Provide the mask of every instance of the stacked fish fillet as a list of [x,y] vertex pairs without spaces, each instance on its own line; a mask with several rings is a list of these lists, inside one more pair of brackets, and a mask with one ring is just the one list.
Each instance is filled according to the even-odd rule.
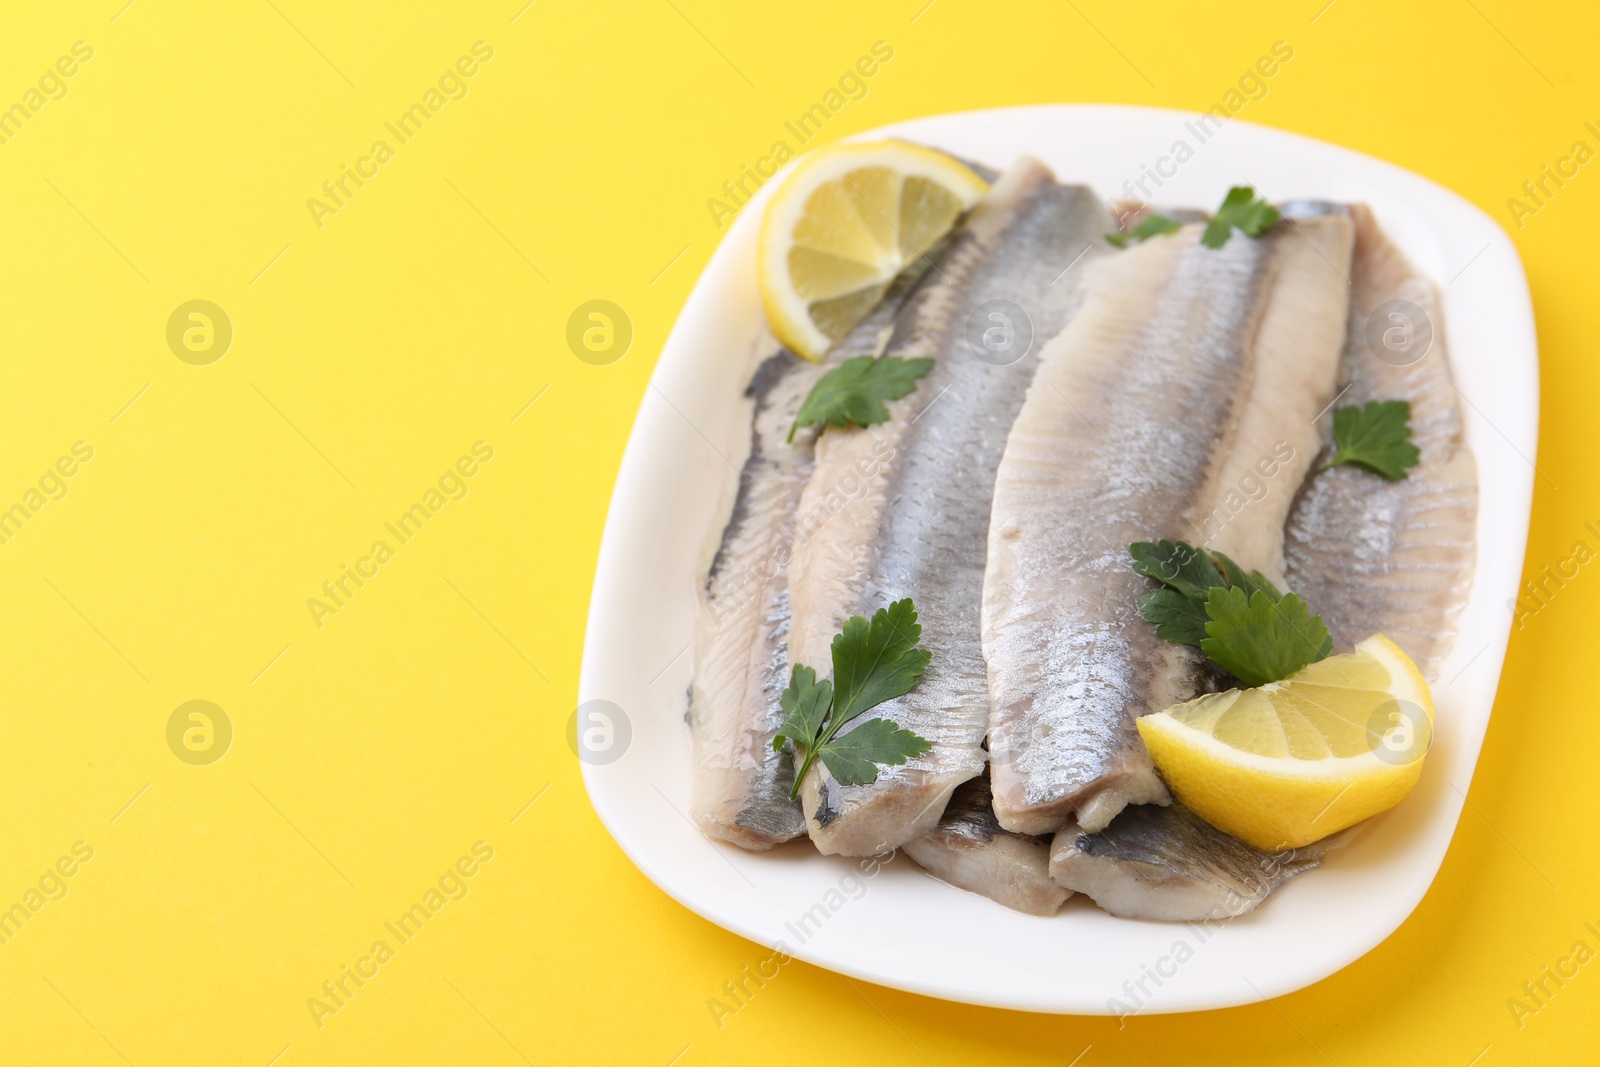
[[[865,857],[901,848],[935,876],[1024,912],[1049,916],[1076,890],[1117,916],[1192,920],[1242,914],[1349,837],[1351,830],[1290,854],[1261,854],[1172,803],[1134,724],[1214,684],[1197,650],[1161,641],[1135,605],[1147,583],[1129,568],[1129,543],[1171,538],[1221,551],[1304,595],[1343,651],[1372,633],[1388,633],[1430,676],[1446,653],[1470,577],[1477,496],[1475,463],[1463,440],[1434,291],[1387,240],[1363,206],[1293,205],[1267,234],[1203,248],[1198,223],[1119,253],[1103,239],[1115,222],[1088,188],[1059,184],[1041,163],[1024,159],[1006,173],[919,277],[907,278],[818,365],[763,342],[749,383],[750,448],[707,567],[689,717],[695,745],[693,817],[707,835],[755,850],[807,835],[822,853]],[[929,750],[865,785],[845,786],[814,764],[793,801],[794,759],[773,747],[791,663],[828,662],[828,644],[846,618],[913,597],[932,661],[916,687],[874,712],[931,741]],[[933,368],[881,425],[788,435],[797,410],[820,375],[848,356],[885,353],[933,359]],[[1404,481],[1388,482],[1343,466],[1310,473],[1325,444],[1323,413],[1337,395],[1342,403],[1405,398],[1421,460]],[[1378,306],[1399,298],[1421,306],[1435,325],[1435,343],[1419,360],[1396,367],[1368,348],[1364,324]],[[970,320],[997,300],[1023,312],[1015,351],[995,353],[969,343]],[[1239,492],[1271,467],[1270,491],[1239,509]]]

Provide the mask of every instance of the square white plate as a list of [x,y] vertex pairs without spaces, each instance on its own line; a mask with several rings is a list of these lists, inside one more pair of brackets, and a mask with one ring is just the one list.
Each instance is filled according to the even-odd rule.
[[[1482,479],[1475,581],[1453,652],[1439,673],[1437,737],[1416,792],[1321,869],[1292,882],[1252,914],[1213,927],[1115,919],[1078,896],[1054,918],[1028,917],[930,879],[900,856],[868,877],[859,861],[820,856],[803,841],[759,856],[704,839],[689,821],[690,737],[685,717],[698,566],[729,467],[747,430],[737,413],[762,312],[754,277],[759,216],[773,180],[738,215],[690,296],[663,350],[629,441],[607,519],[588,623],[578,699],[612,701],[628,719],[608,762],[582,767],[592,804],[623,850],[651,880],[690,909],[729,930],[817,965],[891,987],[974,1004],[1057,1013],[1171,1012],[1224,1007],[1285,994],[1329,975],[1378,945],[1411,913],[1436,875],[1459,817],[1489,718],[1511,623],[1528,528],[1536,448],[1538,372],[1531,304],[1518,255],[1499,227],[1468,202],[1413,173],[1333,145],[1231,119],[1201,145],[1190,114],[1144,108],[1064,105],[992,110],[926,118],[872,131],[862,139],[900,136],[1001,169],[1025,152],[1040,157],[1066,182],[1085,183],[1110,200],[1149,168],[1170,173],[1154,200],[1172,206],[1214,207],[1232,183],[1250,183],[1273,201],[1306,198],[1367,202],[1395,241],[1445,292],[1448,338],[1468,436]],[[1172,152],[1180,140],[1195,154],[1174,168]]]

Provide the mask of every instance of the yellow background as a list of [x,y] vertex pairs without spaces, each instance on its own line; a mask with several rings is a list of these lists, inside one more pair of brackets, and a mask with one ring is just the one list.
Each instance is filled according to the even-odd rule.
[[[619,456],[662,340],[719,236],[704,203],[879,39],[896,54],[826,130],[826,139],[911,116],[1016,103],[1090,100],[1207,108],[1277,39],[1296,49],[1247,118],[1347,145],[1411,168],[1461,193],[1513,230],[1534,290],[1546,386],[1529,573],[1568,554],[1600,511],[1592,448],[1600,169],[1587,168],[1517,230],[1505,202],[1599,120],[1592,6],[1477,0],[1157,4],[674,0],[611,4],[553,0],[347,6],[292,0],[10,3],[0,31],[0,105],[19,99],[79,39],[95,54],[0,152],[0,506],[10,506],[80,439],[95,455],[0,551],[0,908],[17,901],[80,839],[95,854],[0,952],[0,1063],[111,1064],[788,1063],[1483,1063],[1594,1063],[1600,963],[1591,963],[1518,1028],[1506,1002],[1600,923],[1593,654],[1600,582],[1587,567],[1515,635],[1470,801],[1437,885],[1397,935],[1341,974],[1270,1004],[1193,1016],[1116,1020],[1031,1016],[939,1003],[794,964],[718,1029],[705,1002],[766,951],[700,920],[653,888],[622,856],[590,810],[563,730],[573,708],[592,568]],[[320,629],[305,603],[480,439],[495,453],[454,501]],[[319,1029],[305,1004],[480,839],[495,849],[468,887]],[[495,57],[320,230],[305,205],[478,39]],[[623,305],[637,331],[629,354],[606,368],[580,363],[563,339],[570,311],[596,297]],[[220,362],[191,367],[166,347],[168,315],[195,297],[225,308],[236,336]],[[168,716],[192,698],[222,706],[236,733],[219,763],[187,766],[166,745]]]

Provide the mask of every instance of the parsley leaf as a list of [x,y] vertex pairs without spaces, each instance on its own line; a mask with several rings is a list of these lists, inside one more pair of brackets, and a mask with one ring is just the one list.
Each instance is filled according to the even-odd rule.
[[1416,464],[1420,456],[1419,449],[1411,443],[1410,404],[1407,400],[1370,401],[1366,405],[1341,408],[1334,412],[1334,430],[1335,452],[1318,470],[1325,470],[1340,464],[1358,464],[1391,481],[1407,478],[1406,469]]
[[1185,543],[1162,540],[1155,543],[1140,542],[1130,545],[1130,555],[1134,558],[1133,571],[1162,583],[1185,597],[1204,599],[1210,587],[1227,583],[1210,554]]
[[1241,586],[1212,588],[1207,601],[1207,637],[1199,646],[1209,659],[1250,688],[1277,681],[1328,655],[1333,644],[1320,617],[1312,616],[1303,601],[1293,592],[1277,600],[1260,589],[1248,595]]
[[834,681],[817,681],[815,669],[798,663],[793,666],[790,684],[779,700],[786,717],[773,742],[774,750],[791,741],[802,759],[790,795],[795,797],[809,769],[820,758],[836,780],[845,785],[862,785],[877,780],[877,765],[898,765],[929,750],[931,742],[883,718],[870,719],[839,737],[839,729],[871,708],[909,692],[931,660],[931,652],[916,647],[922,631],[913,602],[908,597],[876,612],[870,622],[863,616],[852,616],[832,642]]
[[824,764],[836,780],[845,785],[863,785],[877,781],[877,765],[901,765],[909,758],[925,753],[931,746],[926,739],[883,718],[874,718],[863,722],[846,734],[835,739],[819,751]]
[[1207,636],[1206,625],[1209,620],[1205,599],[1188,597],[1170,588],[1162,588],[1149,593],[1139,599],[1137,605],[1144,619],[1156,626],[1158,636],[1171,643],[1200,647]]
[[864,426],[885,422],[889,416],[883,402],[904,397],[916,389],[916,382],[932,368],[933,360],[924,358],[911,359],[889,356],[879,358],[863,355],[848,359],[822,376],[817,382],[802,405],[788,436],[790,442],[800,427],[821,424],[836,426]]
[[818,736],[833,701],[833,688],[828,680],[817,683],[815,669],[797,664],[792,673],[790,685],[780,696],[780,705],[787,717],[773,741],[774,750],[780,749],[786,737],[803,744]]
[[1210,554],[1184,543],[1163,540],[1155,543],[1136,543],[1130,546],[1134,571],[1162,583],[1165,588],[1156,590],[1139,599],[1138,606],[1144,618],[1156,626],[1158,635],[1169,642],[1197,646],[1206,637],[1205,624],[1209,620],[1204,607],[1209,588],[1225,584],[1225,579]]
[[1218,249],[1224,246],[1230,238],[1235,227],[1251,237],[1258,237],[1280,219],[1280,213],[1270,203],[1257,197],[1251,186],[1235,186],[1230,189],[1221,205],[1208,223],[1201,237],[1201,243],[1209,248]]
[[1160,235],[1175,232],[1182,228],[1180,222],[1158,213],[1152,213],[1140,221],[1129,233],[1110,233],[1105,235],[1105,239],[1115,247],[1125,248],[1135,240],[1141,241]]
[[1221,552],[1210,553],[1221,567],[1225,576],[1227,585],[1242,587],[1249,595],[1258,590],[1266,592],[1273,601],[1281,599],[1282,595],[1271,582],[1258,571],[1251,571],[1247,576],[1240,566]]
[[892,603],[888,609],[880,609],[869,624],[863,616],[855,616],[845,622],[842,632],[831,642],[835,686],[834,717],[842,725],[870,708],[904,694],[910,690],[931,659],[931,652],[916,648],[921,632],[913,602],[909,598]]
[[1136,601],[1143,618],[1155,626],[1161,639],[1198,648],[1218,667],[1251,687],[1282,679],[1305,666],[1327,657],[1333,644],[1320,617],[1312,616],[1297,594],[1283,594],[1258,571],[1248,572],[1223,553],[1201,550],[1178,540],[1131,544],[1132,570],[1163,584]]

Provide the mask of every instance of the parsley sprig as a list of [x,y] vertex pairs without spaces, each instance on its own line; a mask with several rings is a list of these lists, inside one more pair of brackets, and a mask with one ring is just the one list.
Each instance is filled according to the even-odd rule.
[[1143,241],[1155,236],[1175,232],[1181,228],[1181,223],[1167,216],[1157,213],[1152,213],[1143,219],[1128,233],[1111,233],[1105,235],[1107,242],[1119,248],[1124,248],[1134,241]]
[[791,441],[799,427],[820,424],[836,426],[868,426],[886,421],[889,414],[883,402],[901,398],[915,390],[917,381],[931,369],[934,361],[925,358],[909,359],[893,356],[876,357],[865,355],[848,359],[822,376],[817,382],[802,405],[787,438]]
[[1249,186],[1235,186],[1230,189],[1221,205],[1208,223],[1200,241],[1208,248],[1218,249],[1226,245],[1235,227],[1250,237],[1258,237],[1280,219],[1280,212],[1267,201],[1256,196],[1254,189]]
[[1246,572],[1226,555],[1196,548],[1182,541],[1134,542],[1130,547],[1134,571],[1162,584],[1137,600],[1141,615],[1156,627],[1158,635],[1169,642],[1197,647],[1218,667],[1250,688],[1277,681],[1329,655],[1333,643],[1320,617],[1312,615],[1296,593],[1282,593],[1258,571]]
[[[1279,211],[1264,199],[1258,197],[1252,186],[1233,186],[1228,192],[1219,208],[1209,219],[1200,239],[1205,248],[1219,249],[1225,245],[1236,228],[1252,238],[1261,236],[1281,218]],[[1135,241],[1142,241],[1181,229],[1181,223],[1167,216],[1152,212],[1127,233],[1112,233],[1105,235],[1108,243],[1123,249]]]
[[879,765],[899,765],[931,748],[928,740],[883,718],[869,719],[840,737],[839,729],[874,707],[909,692],[931,660],[931,653],[917,647],[921,632],[913,602],[909,597],[877,611],[870,622],[862,615],[850,617],[832,643],[833,681],[818,680],[814,668],[795,663],[789,686],[779,700],[787,717],[774,739],[774,749],[780,749],[786,740],[793,743],[801,760],[790,796],[796,796],[807,773],[819,758],[835,779],[845,785],[863,785],[876,781]]
[[1334,453],[1318,470],[1325,470],[1340,464],[1359,465],[1391,481],[1405,479],[1407,468],[1415,466],[1421,456],[1418,448],[1411,443],[1410,404],[1405,400],[1375,401],[1363,405],[1340,408],[1334,412]]

